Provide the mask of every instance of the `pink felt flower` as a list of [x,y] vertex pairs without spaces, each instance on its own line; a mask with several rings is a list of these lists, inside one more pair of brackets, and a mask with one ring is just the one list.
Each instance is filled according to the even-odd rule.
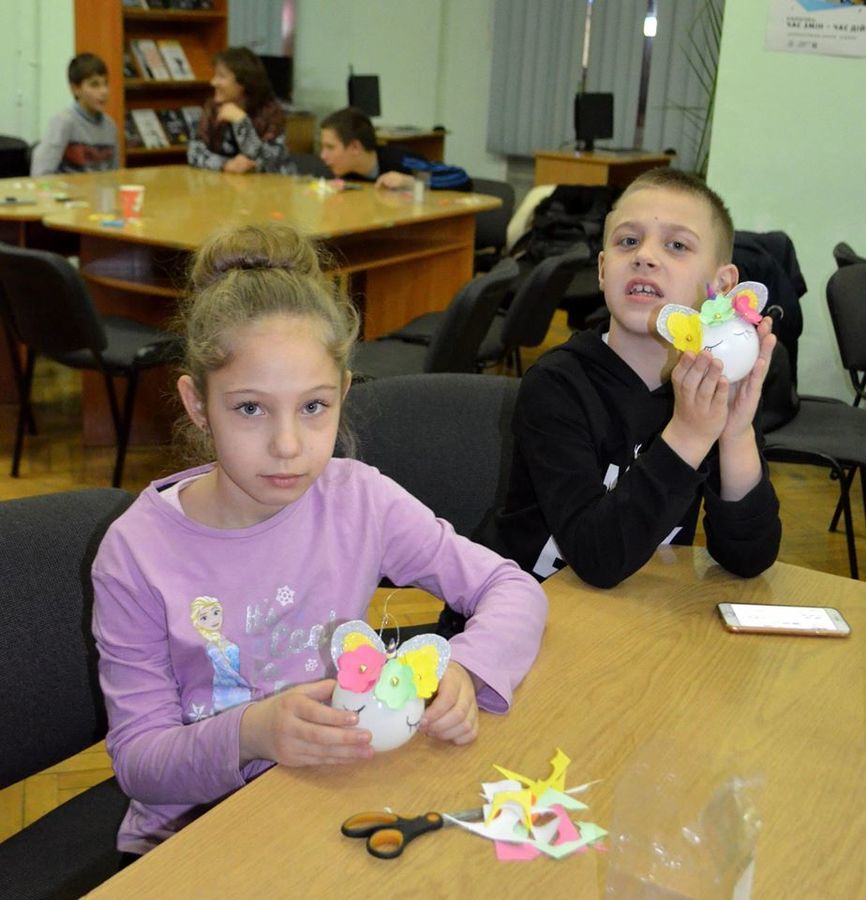
[[762,315],[757,311],[758,299],[754,291],[746,289],[737,293],[733,298],[732,305],[736,313],[743,319],[751,324],[756,325],[761,321]]
[[361,644],[355,649],[341,654],[337,660],[338,668],[337,679],[340,686],[345,689],[357,693],[363,693],[369,691],[377,680],[386,661],[386,657],[369,644]]

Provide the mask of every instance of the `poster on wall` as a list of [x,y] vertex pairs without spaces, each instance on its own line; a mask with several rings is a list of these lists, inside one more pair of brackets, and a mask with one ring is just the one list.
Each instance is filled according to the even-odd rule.
[[768,25],[765,45],[767,49],[811,54],[866,57],[866,0],[770,0]]

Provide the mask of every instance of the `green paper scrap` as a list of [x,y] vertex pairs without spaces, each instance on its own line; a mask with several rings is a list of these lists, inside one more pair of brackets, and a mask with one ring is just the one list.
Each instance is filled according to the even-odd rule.
[[548,788],[536,801],[536,806],[545,807],[551,807],[555,805],[559,805],[566,809],[577,810],[590,808],[587,805],[569,795],[552,788]]
[[608,835],[607,831],[594,823],[579,821],[576,823],[580,829],[581,837],[580,845],[592,843]]

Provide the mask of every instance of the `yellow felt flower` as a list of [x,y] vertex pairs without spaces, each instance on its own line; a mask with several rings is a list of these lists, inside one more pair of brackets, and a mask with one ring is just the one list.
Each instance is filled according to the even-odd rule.
[[680,351],[691,351],[698,354],[702,347],[702,327],[699,315],[690,315],[678,312],[672,312],[667,321],[667,327],[673,338],[674,347]]
[[353,651],[363,645],[374,646],[367,636],[360,632],[351,632],[344,637],[342,649],[344,653]]
[[438,687],[437,667],[438,659],[438,652],[434,646],[424,646],[414,650],[410,651],[400,656],[400,661],[411,668],[415,688],[418,696],[425,699],[431,697]]

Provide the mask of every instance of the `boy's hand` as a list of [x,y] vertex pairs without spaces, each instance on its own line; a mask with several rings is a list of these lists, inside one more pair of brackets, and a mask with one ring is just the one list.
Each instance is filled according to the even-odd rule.
[[327,705],[335,686],[335,681],[330,679],[301,685],[252,703],[243,713],[240,728],[240,767],[255,759],[266,759],[288,766],[297,766],[344,763],[373,757],[370,731],[356,728],[359,716],[351,711],[334,709]]
[[478,735],[478,712],[475,687],[471,675],[458,663],[450,661],[439,685],[438,693],[423,715],[419,730],[440,740],[451,741],[458,745],[472,742]]
[[728,417],[728,404],[729,384],[722,374],[723,364],[705,350],[696,355],[688,352],[683,353],[670,374],[674,392],[674,410],[671,420],[662,432],[662,438],[688,464],[697,469],[724,428]]
[[256,162],[242,154],[238,155],[228,160],[223,166],[223,171],[228,173],[237,174],[245,174],[256,169]]
[[394,171],[389,171],[379,176],[375,184],[376,187],[390,189],[411,189],[413,185],[414,180],[412,176]]
[[217,113],[217,122],[237,123],[247,116],[244,109],[238,105],[232,102],[225,102],[219,106]]
[[752,432],[752,425],[761,396],[762,387],[767,375],[771,356],[777,340],[772,333],[772,318],[764,317],[756,328],[759,342],[759,355],[750,373],[738,383],[731,386],[728,418],[721,435],[722,441],[735,440]]

